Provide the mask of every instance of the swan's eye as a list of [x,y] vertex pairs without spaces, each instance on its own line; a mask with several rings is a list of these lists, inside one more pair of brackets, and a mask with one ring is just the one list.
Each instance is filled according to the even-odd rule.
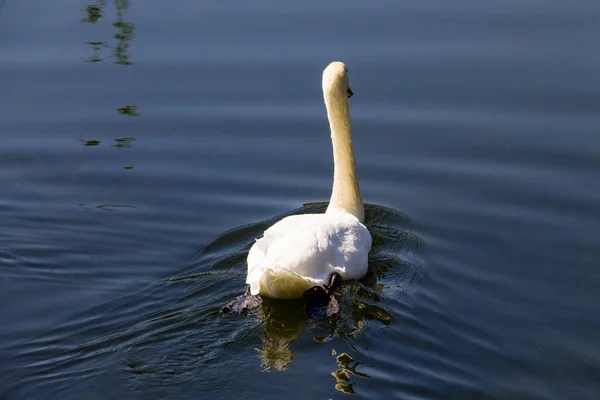
[[348,69],[346,66],[345,71],[346,75],[348,73]]

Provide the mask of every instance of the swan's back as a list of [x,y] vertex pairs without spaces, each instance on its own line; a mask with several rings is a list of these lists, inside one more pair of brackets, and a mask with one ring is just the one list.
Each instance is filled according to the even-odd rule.
[[326,284],[333,271],[339,273],[343,279],[360,279],[366,274],[368,267],[368,256],[371,246],[371,237],[366,227],[352,214],[341,211],[327,214],[309,214],[286,217],[265,231],[264,236],[253,245],[248,256],[248,271],[247,282],[250,286],[251,293],[276,298],[301,298],[303,292],[313,286]]

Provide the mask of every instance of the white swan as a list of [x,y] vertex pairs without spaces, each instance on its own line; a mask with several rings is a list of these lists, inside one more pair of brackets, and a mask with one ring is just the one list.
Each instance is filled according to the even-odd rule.
[[348,98],[353,94],[350,89],[346,66],[341,62],[333,62],[324,69],[322,84],[325,103],[330,126],[334,160],[334,182],[329,206],[324,214],[306,214],[286,217],[266,230],[263,237],[257,240],[250,250],[247,260],[248,269],[246,282],[252,295],[284,299],[302,298],[303,292],[312,287],[328,285],[332,274],[336,272],[345,280],[362,278],[368,270],[368,256],[372,243],[371,235],[364,224],[364,209],[357,179],[351,132]]

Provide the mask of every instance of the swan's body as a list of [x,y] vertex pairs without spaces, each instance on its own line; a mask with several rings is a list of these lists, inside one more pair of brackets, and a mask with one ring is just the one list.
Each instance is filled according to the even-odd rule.
[[334,160],[334,180],[331,199],[326,213],[297,215],[284,218],[265,231],[263,237],[257,240],[250,250],[247,261],[248,270],[246,283],[250,285],[250,294],[283,299],[302,298],[303,292],[315,286],[323,286],[329,283],[331,275],[337,272],[343,280],[363,278],[368,268],[368,256],[372,242],[371,235],[363,224],[364,216],[364,209],[357,180],[350,124],[348,97],[352,96],[345,65],[340,62],[333,62],[323,72],[323,91],[331,132]]

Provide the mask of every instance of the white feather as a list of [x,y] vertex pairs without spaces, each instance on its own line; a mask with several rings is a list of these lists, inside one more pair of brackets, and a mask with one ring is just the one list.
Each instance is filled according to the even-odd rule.
[[366,228],[355,216],[343,211],[333,213],[297,215],[286,217],[264,232],[264,236],[253,245],[248,256],[248,273],[247,282],[250,286],[252,294],[275,298],[301,298],[303,292],[313,286],[329,283],[329,277],[334,272],[338,272],[343,279],[360,279],[366,274],[368,267],[368,254],[371,248],[371,236]]

